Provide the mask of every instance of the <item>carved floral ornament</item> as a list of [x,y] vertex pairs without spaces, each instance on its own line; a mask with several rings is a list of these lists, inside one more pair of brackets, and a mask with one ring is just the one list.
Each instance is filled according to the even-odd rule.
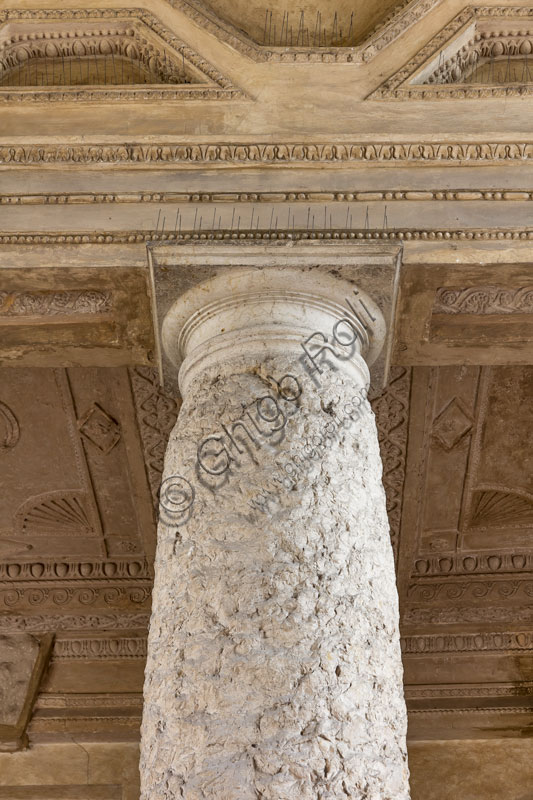
[[137,144],[116,145],[99,143],[79,144],[17,144],[0,146],[0,165],[27,166],[50,164],[90,165],[94,164],[144,166],[226,164],[283,165],[295,163],[317,166],[332,163],[382,163],[386,164],[407,163],[510,163],[533,160],[533,141],[497,142],[484,141],[472,142],[451,141],[443,142],[386,142],[382,143],[330,142],[317,143],[217,143],[213,144],[160,142],[149,145]]
[[0,291],[0,318],[18,316],[53,316],[109,313],[112,309],[112,299],[110,294],[99,290],[70,290],[63,291],[44,290],[40,291],[16,291],[12,292]]
[[107,100],[213,99],[243,96],[223,75],[165,27],[153,15],[138,9],[57,10],[0,12],[0,101]]
[[436,314],[463,314],[486,315],[533,314],[533,286],[529,286],[513,289],[495,286],[477,286],[479,287],[463,288],[442,287],[437,290],[433,311]]

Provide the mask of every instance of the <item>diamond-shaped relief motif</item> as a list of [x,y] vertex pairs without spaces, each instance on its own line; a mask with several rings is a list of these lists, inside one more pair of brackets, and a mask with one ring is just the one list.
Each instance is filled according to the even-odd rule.
[[78,422],[78,426],[81,433],[92,443],[104,453],[109,453],[120,439],[120,425],[102,409],[98,404],[94,403],[92,407]]
[[473,422],[471,418],[462,408],[458,400],[454,397],[442,412],[438,416],[434,421],[432,434],[434,439],[446,450],[448,451],[455,447],[472,428]]

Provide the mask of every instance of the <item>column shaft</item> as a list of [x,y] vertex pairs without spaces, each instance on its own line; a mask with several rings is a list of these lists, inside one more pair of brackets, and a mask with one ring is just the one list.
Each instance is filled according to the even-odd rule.
[[[237,347],[216,367],[207,360],[188,381],[179,418],[169,442],[166,457],[146,679],[141,770],[144,800],[201,800],[336,800],[345,796],[362,800],[407,800],[406,722],[398,628],[398,605],[376,427],[366,395],[369,372],[361,355],[353,354],[349,366],[328,353],[315,372],[295,343],[284,354],[266,340],[263,351]],[[180,503],[187,512],[173,516]]]

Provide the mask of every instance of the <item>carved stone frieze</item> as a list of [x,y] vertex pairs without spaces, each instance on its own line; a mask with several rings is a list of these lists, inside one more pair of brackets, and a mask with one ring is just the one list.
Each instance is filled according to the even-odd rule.
[[406,654],[415,654],[469,652],[494,652],[533,651],[533,631],[527,631],[462,633],[430,634],[415,636],[402,636],[402,652]]
[[52,655],[53,661],[64,660],[95,660],[142,659],[146,658],[147,646],[147,641],[145,637],[117,637],[109,636],[105,638],[64,638],[56,639]]
[[530,624],[533,617],[533,604],[525,605],[500,605],[486,606],[455,605],[446,607],[433,607],[420,605],[415,608],[407,608],[403,616],[403,625],[455,625],[484,623],[488,625],[496,623],[507,623],[511,625],[518,623]]
[[446,552],[450,546],[449,539],[443,538],[440,542],[437,536],[431,543],[430,548],[436,550],[443,549],[439,554],[426,558],[418,558],[413,564],[413,574],[418,576],[429,575],[450,575],[499,574],[533,572],[533,553],[506,553],[469,553],[468,555]]
[[480,707],[480,706],[464,708],[410,708],[409,715],[454,715],[463,714],[482,715],[484,714],[493,716],[496,720],[499,715],[510,714],[526,714],[530,716],[533,714],[533,706],[525,707],[492,706]]
[[57,694],[50,693],[42,694],[38,699],[36,705],[36,709],[52,708],[56,709],[61,708],[84,709],[95,708],[108,708],[127,707],[142,710],[142,692],[135,695],[113,694],[87,694],[79,695]]
[[25,316],[46,316],[92,314],[104,314],[112,311],[112,299],[109,293],[96,290],[84,290],[82,291],[54,291],[14,292],[0,291],[0,317]]
[[451,604],[457,601],[469,601],[473,604],[480,603],[494,602],[498,603],[505,599],[511,601],[526,601],[533,597],[533,579],[516,578],[508,579],[492,579],[487,580],[479,579],[475,580],[450,580],[443,582],[432,581],[428,582],[418,581],[410,586],[408,592],[408,600],[412,603],[422,603],[427,606],[432,605],[444,605]]
[[149,614],[145,612],[106,612],[98,611],[88,614],[56,613],[23,615],[19,613],[0,614],[0,631],[5,633],[21,631],[33,632],[46,632],[64,630],[118,630],[147,629],[149,622]]
[[303,143],[246,143],[190,144],[162,142],[158,144],[128,144],[118,145],[98,143],[86,144],[17,144],[0,146],[0,165],[27,166],[47,164],[67,164],[88,165],[95,164],[143,166],[187,165],[248,164],[279,164],[296,163],[312,165],[343,163],[442,163],[481,162],[509,163],[533,160],[533,142],[516,141],[512,142],[454,142],[350,143],[332,142],[315,144]]
[[0,610],[18,613],[25,611],[30,611],[44,607],[51,610],[64,608],[70,611],[74,608],[80,610],[89,607],[103,608],[108,607],[115,608],[134,607],[146,609],[150,608],[151,581],[144,584],[129,586],[117,586],[110,582],[100,586],[92,582],[82,586],[60,586],[52,587],[32,585],[28,587],[17,585],[0,587]]
[[533,314],[533,286],[522,287],[517,289],[509,289],[505,287],[489,286],[475,286],[477,287],[461,288],[443,287],[438,289],[433,310],[433,314],[476,314],[483,315],[506,314]]
[[151,574],[147,562],[143,559],[130,559],[90,561],[56,561],[43,559],[39,561],[26,560],[18,562],[12,561],[0,563],[0,582],[7,581],[65,581],[69,583],[73,581],[100,580],[140,580],[149,579]]
[[[117,609],[124,613],[149,610],[152,574],[143,550],[143,542],[149,540],[152,511],[142,463],[132,463],[137,431],[127,370],[113,370],[7,369],[2,386],[3,396],[25,422],[20,442],[9,456],[12,469],[5,474],[0,507],[0,542],[3,557],[0,567],[0,626],[8,630],[52,630],[66,626],[95,626],[120,627],[119,615],[106,618],[105,610]],[[91,621],[84,620],[81,614],[95,610]],[[20,615],[38,614],[25,624]],[[132,485],[135,489],[136,506],[132,498]],[[45,620],[54,618],[51,629]]]

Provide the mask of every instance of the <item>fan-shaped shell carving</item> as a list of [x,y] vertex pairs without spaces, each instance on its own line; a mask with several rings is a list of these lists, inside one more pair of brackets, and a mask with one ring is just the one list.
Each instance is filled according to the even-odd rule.
[[17,443],[20,437],[20,430],[18,422],[15,416],[9,407],[4,403],[0,401],[0,450],[14,447]]
[[516,493],[494,490],[480,490],[475,492],[473,496],[470,527],[501,527],[505,525],[533,524],[533,500]]
[[17,511],[16,516],[19,530],[28,535],[63,535],[80,536],[95,535],[96,532],[87,511],[87,505],[85,495],[79,492],[70,492],[58,491],[31,498]]

